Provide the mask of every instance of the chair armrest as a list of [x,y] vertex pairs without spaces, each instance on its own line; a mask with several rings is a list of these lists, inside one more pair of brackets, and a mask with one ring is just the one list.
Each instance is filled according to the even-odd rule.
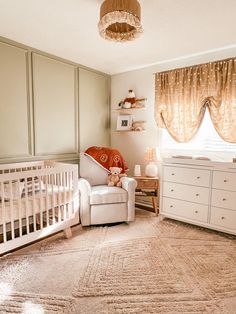
[[135,179],[128,177],[121,177],[120,182],[121,180],[122,186],[122,188],[126,190],[129,194],[129,192],[134,192],[135,194],[135,190],[137,186],[137,181]]
[[90,225],[90,216],[91,218],[90,211],[90,199],[91,187],[90,183],[86,180],[81,178],[78,182],[78,186],[80,194],[80,216],[81,224],[84,226]]
[[78,184],[79,190],[80,190],[85,192],[86,190],[89,195],[91,192],[91,187],[90,183],[85,179],[81,178],[78,180]]
[[126,190],[128,194],[128,200],[127,204],[128,210],[128,217],[127,221],[133,221],[135,217],[135,190],[137,186],[137,182],[135,179],[128,177],[123,177],[121,178],[122,188]]

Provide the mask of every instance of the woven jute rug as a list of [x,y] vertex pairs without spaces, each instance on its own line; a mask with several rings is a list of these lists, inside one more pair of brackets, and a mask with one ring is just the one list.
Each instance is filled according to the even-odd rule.
[[61,233],[0,258],[0,313],[46,314],[50,313],[107,314],[140,313],[144,314],[155,313],[205,313],[236,314],[236,237],[167,219],[162,221],[152,213],[142,210],[137,210],[135,222],[128,224],[124,223],[109,226],[91,227],[83,228],[79,226],[73,228],[73,238],[65,239]]

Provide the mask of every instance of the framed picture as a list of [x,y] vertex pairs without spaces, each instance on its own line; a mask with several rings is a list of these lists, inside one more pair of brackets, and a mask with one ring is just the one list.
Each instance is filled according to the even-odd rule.
[[127,115],[123,114],[125,115],[118,115],[117,118],[117,130],[122,131],[130,130],[132,129],[133,115],[129,115],[125,114]]

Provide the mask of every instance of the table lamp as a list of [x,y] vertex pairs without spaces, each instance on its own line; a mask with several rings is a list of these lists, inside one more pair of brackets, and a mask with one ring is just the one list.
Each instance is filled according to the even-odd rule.
[[156,161],[156,155],[155,148],[152,148],[148,147],[145,152],[145,156],[144,158],[147,163],[145,169],[145,175],[148,177],[157,177],[158,173],[158,169],[157,165],[155,161]]

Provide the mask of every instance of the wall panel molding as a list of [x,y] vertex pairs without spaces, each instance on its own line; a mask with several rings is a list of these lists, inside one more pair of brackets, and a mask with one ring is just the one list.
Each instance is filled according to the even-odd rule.
[[[110,145],[110,119],[109,115],[110,75],[95,70],[16,42],[0,36],[0,78],[6,85],[0,83],[0,163],[5,163],[47,159],[56,159],[62,161],[69,161],[78,162],[81,145],[81,139],[85,144],[90,131],[89,137],[94,139],[95,145]],[[48,65],[35,67],[35,58],[45,61]],[[84,72],[86,77],[92,79],[92,92],[88,92],[91,82],[84,77]],[[2,47],[10,49],[11,53],[6,53]],[[20,66],[20,70],[15,67],[15,63]],[[8,61],[6,66],[6,60],[2,57],[2,53]],[[5,67],[4,73],[1,60]],[[49,93],[53,88],[55,93]],[[92,121],[96,117],[94,126]],[[97,104],[93,103],[98,98]]]
[[33,88],[34,94],[33,101],[34,105],[35,149],[35,155],[38,156],[74,154],[78,153],[78,121],[77,116],[78,108],[76,86],[76,68],[72,65],[37,54],[33,53],[32,59],[33,61]]
[[28,51],[29,52],[33,52],[59,61],[70,64],[75,67],[88,70],[89,71],[102,75],[107,76],[105,77],[110,78],[112,77],[108,74],[89,67],[83,65],[66,59],[49,53],[32,47],[26,45],[15,41],[5,37],[1,36],[0,37],[0,42],[5,43],[18,48],[21,48]]
[[29,85],[29,53],[27,50],[4,43],[0,43],[0,69],[1,67],[0,76],[0,109],[1,115],[0,126],[0,159],[3,159],[17,157],[19,158],[32,156],[32,147],[31,124],[30,120],[31,112],[31,107]]
[[79,69],[79,101],[80,117],[79,121],[80,133],[80,148],[82,151],[91,146],[110,146],[110,122],[109,89],[110,83],[108,78],[96,73],[94,73],[84,69]]

